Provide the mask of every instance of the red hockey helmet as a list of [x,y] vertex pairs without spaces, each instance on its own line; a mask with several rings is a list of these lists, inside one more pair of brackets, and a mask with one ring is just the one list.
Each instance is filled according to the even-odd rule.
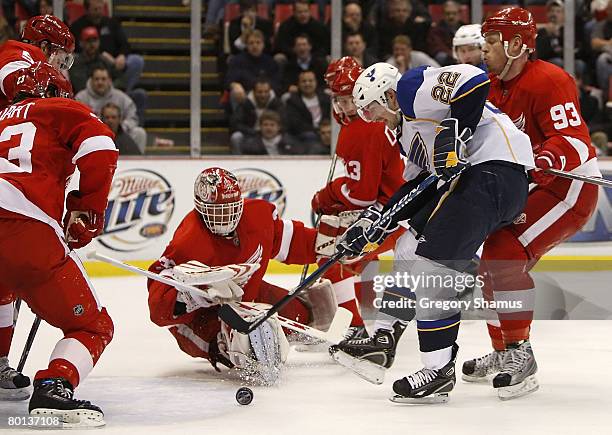
[[349,69],[343,69],[339,70],[330,86],[331,91],[334,96],[352,96],[352,92],[356,81],[359,76],[363,71],[363,68],[358,65]]
[[486,34],[493,32],[498,32],[505,45],[517,35],[521,37],[525,49],[531,52],[535,50],[535,42],[537,34],[537,28],[531,12],[522,8],[516,7],[508,7],[500,10],[489,18],[487,18],[482,26],[482,35],[486,37]]
[[50,49],[47,55],[50,63],[59,68],[64,69],[68,69],[72,66],[73,60],[72,54],[75,48],[75,39],[67,26],[59,19],[52,15],[41,15],[32,17],[28,20],[23,29],[21,36],[21,40],[39,46],[45,41],[50,45]]
[[27,96],[37,98],[49,98],[54,97],[73,98],[73,91],[70,82],[56,69],[50,64],[43,62],[36,62],[29,67],[17,70],[14,77],[14,86],[8,86],[4,89],[7,91],[7,98],[12,101],[21,96]]
[[207,227],[213,234],[225,236],[233,232],[236,228],[242,215],[244,201],[242,197],[239,183],[237,177],[230,172],[222,168],[216,167],[204,169],[196,179],[194,189],[194,196],[195,208],[201,215]]
[[358,62],[354,58],[350,56],[344,56],[344,57],[334,60],[329,64],[325,74],[324,79],[330,88],[338,72],[344,69],[348,69],[352,68],[356,66],[360,66]]

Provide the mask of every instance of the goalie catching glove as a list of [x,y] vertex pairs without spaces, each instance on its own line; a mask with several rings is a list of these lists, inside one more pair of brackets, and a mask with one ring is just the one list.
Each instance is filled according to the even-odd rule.
[[204,308],[233,301],[240,300],[244,293],[242,287],[259,268],[259,263],[246,263],[223,266],[208,266],[195,260],[164,270],[161,274],[187,285],[200,287],[202,293],[198,294],[178,288],[177,301],[185,303],[187,312],[191,312],[199,308]]
[[381,217],[382,213],[372,206],[363,211],[359,218],[353,225],[349,227],[340,240],[336,250],[347,255],[352,255],[359,256],[374,251],[385,238],[390,233],[397,229],[397,225],[392,226],[390,220],[386,220],[386,225],[381,225],[377,223]]
[[465,127],[459,135],[459,122],[455,117],[442,120],[438,128],[438,132],[434,140],[433,153],[433,162],[436,175],[445,181],[448,181],[456,177],[469,167],[470,163],[463,158],[465,151],[467,142],[472,138],[472,133],[470,129]]

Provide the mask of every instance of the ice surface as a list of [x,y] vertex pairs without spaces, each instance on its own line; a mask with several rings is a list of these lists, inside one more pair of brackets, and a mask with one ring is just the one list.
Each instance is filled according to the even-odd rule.
[[[235,434],[244,435],[267,434],[389,434],[530,434],[573,434],[612,433],[610,423],[612,379],[607,373],[612,362],[612,323],[605,321],[538,321],[533,325],[532,341],[540,369],[538,376],[541,387],[536,393],[513,401],[500,402],[490,386],[458,383],[448,404],[429,406],[396,405],[388,401],[393,381],[420,368],[415,329],[412,324],[403,336],[396,361],[382,386],[371,385],[333,363],[325,353],[311,354],[292,351],[280,387],[252,387],[256,395],[251,406],[239,406],[233,396],[241,384],[238,376],[216,373],[208,362],[194,359],[181,352],[169,332],[156,326],[148,320],[145,280],[139,277],[93,279],[99,296],[115,322],[115,337],[90,376],[77,390],[77,397],[88,399],[102,407],[106,416],[105,434]],[[472,321],[463,323],[460,334],[460,362],[488,351],[489,347],[484,322]],[[46,364],[50,353],[61,333],[43,322],[24,371],[30,375]],[[16,365],[32,321],[31,312],[23,307],[10,360]],[[6,416],[27,413],[27,402],[2,402],[0,406],[0,432],[6,431]],[[288,286],[295,284],[297,276],[272,275],[270,281]],[[41,433],[19,429],[20,433]]]

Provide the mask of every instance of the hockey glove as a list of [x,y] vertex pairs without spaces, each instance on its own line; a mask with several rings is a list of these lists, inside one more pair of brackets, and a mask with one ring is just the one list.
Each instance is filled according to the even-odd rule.
[[541,150],[536,154],[535,159],[536,169],[531,171],[530,174],[532,181],[541,186],[544,186],[550,183],[555,177],[554,175],[545,173],[545,169],[553,169],[564,170],[566,163],[566,158],[562,151],[557,147],[549,145],[541,148]]
[[465,128],[459,135],[459,124],[457,118],[448,118],[443,120],[438,128],[438,132],[434,140],[433,155],[433,161],[436,174],[442,179],[446,181],[453,179],[469,167],[470,163],[463,158],[467,142],[471,139],[472,135],[470,128]]
[[347,255],[353,255],[358,256],[375,250],[388,234],[396,229],[383,226],[373,225],[381,216],[381,212],[372,207],[370,207],[364,211],[356,222],[348,228],[340,240],[336,250],[343,252]]
[[102,233],[104,225],[104,214],[91,209],[87,205],[82,203],[80,191],[74,190],[67,195],[66,202],[66,212],[63,222],[66,240],[68,245],[71,249],[76,249],[84,247],[92,241],[92,239]]

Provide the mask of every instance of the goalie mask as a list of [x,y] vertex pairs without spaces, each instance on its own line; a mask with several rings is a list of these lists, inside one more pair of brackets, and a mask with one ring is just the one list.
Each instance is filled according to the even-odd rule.
[[239,222],[242,215],[244,202],[238,181],[235,175],[225,169],[214,167],[206,169],[200,173],[196,179],[194,189],[194,196],[195,208],[201,215],[207,228],[215,235],[227,236],[235,230]]

